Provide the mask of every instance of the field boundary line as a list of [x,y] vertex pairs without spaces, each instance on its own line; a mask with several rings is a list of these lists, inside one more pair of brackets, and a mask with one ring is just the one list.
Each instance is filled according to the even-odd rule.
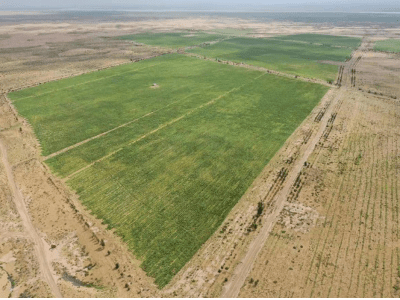
[[[201,105],[192,109],[183,115],[179,117],[161,125],[155,129],[128,143],[114,151],[108,154],[97,160],[96,160],[84,167],[65,177],[63,181],[67,181],[82,171],[88,168],[101,161],[110,157],[124,149],[126,147],[138,142],[143,139],[147,137],[172,124],[173,124],[190,115],[202,108],[210,105],[229,94],[238,90],[247,85],[249,83],[246,83],[241,86],[234,88],[224,93],[208,102]],[[265,75],[267,73],[263,73],[251,81],[252,82]]]
[[[80,83],[61,88],[52,90],[50,91],[35,95],[33,95],[14,100],[13,102],[21,101],[30,98],[34,98],[45,95],[62,90],[63,90],[90,83],[106,79],[124,74],[129,73],[133,73],[133,72],[153,67],[162,64],[160,63],[141,68],[133,70],[131,70],[108,76],[95,79]],[[80,76],[80,75],[76,75],[78,76],[73,76],[75,77]],[[81,74],[81,75],[85,75],[86,74]]]
[[[192,96],[200,93],[193,93],[188,96],[176,101],[172,102],[169,104],[163,107],[145,114],[133,120],[127,122],[111,129],[89,138],[60,150],[53,153],[43,158],[44,161],[59,155],[84,144],[93,140],[99,138],[108,134],[116,130],[127,126],[144,118],[162,110],[172,105],[185,100],[191,96]],[[212,87],[214,86],[210,86],[208,87]]]
[[323,85],[332,88],[338,88],[338,87],[323,80],[319,79],[309,78],[297,75],[294,75],[287,73],[266,68],[248,64],[242,63],[238,63],[233,61],[217,59],[210,57],[203,56],[198,54],[185,52],[184,55],[190,57],[194,57],[200,59],[209,61],[222,64],[227,64],[238,67],[246,68],[254,70],[266,72],[270,74],[288,78],[292,79],[296,79],[301,81],[314,83]]

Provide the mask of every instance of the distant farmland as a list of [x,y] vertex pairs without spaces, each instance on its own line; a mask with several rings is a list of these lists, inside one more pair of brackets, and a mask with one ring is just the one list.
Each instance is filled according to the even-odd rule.
[[121,36],[117,39],[136,41],[135,42],[149,45],[176,48],[178,48],[199,45],[203,43],[208,42],[214,41],[226,37],[222,34],[211,34],[200,32],[189,32],[173,33],[148,33],[129,35]]
[[[219,59],[254,65],[270,69],[311,78],[315,78],[330,81],[334,81],[337,74],[338,68],[335,62],[343,62],[350,57],[353,50],[358,47],[361,40],[357,38],[326,36],[322,39],[320,35],[311,35],[305,35],[283,36],[265,39],[259,38],[235,38],[229,39],[207,46],[195,48],[188,51],[189,52]],[[330,60],[333,64],[328,63]]]
[[42,146],[46,162],[55,173],[66,179],[68,184],[79,194],[82,203],[120,235],[137,257],[142,260],[142,266],[156,281],[159,286],[164,286],[191,258],[201,246],[215,231],[268,162],[329,89],[325,86],[276,76],[253,70],[224,65],[176,54],[159,57],[50,83],[9,94],[20,114],[30,122]]
[[[253,65],[291,74],[333,82],[336,78],[338,70],[337,64],[350,58],[352,51],[359,47],[362,39],[350,37],[315,34],[304,34],[280,36],[269,38],[234,37],[231,36],[248,34],[252,30],[244,30],[227,29],[215,32],[222,34],[211,34],[203,32],[159,33],[147,33],[122,36],[118,38],[137,42],[153,46],[159,46],[173,48],[180,48],[190,46],[201,46],[186,51],[208,57]],[[201,45],[206,42],[215,42],[210,45]]]
[[385,39],[387,40],[378,41],[375,43],[374,50],[388,52],[400,53],[400,40],[398,39]]

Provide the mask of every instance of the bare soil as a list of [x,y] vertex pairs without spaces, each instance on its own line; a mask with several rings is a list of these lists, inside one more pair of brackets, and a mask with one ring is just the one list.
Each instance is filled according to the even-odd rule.
[[[400,30],[363,27],[338,27],[273,22],[267,23],[253,23],[246,20],[196,18],[188,19],[110,23],[49,23],[6,25],[0,27],[0,138],[2,161],[0,165],[0,296],[48,297],[57,295],[57,290],[65,297],[184,297],[219,296],[228,290],[237,268],[252,248],[252,243],[261,232],[266,232],[262,246],[253,256],[238,296],[248,297],[291,296],[397,296],[400,280],[398,276],[398,180],[400,170],[398,148],[399,102],[389,96],[398,94],[396,82],[398,57],[373,52],[367,47],[356,55],[362,58],[357,61],[354,87],[350,71],[345,70],[343,88],[333,87],[274,157],[228,216],[220,228],[164,289],[160,291],[140,267],[141,262],[129,252],[123,242],[91,215],[80,203],[77,195],[49,171],[39,154],[40,148],[31,128],[13,109],[5,96],[7,92],[48,81],[150,57],[168,51],[160,48],[143,46],[106,37],[150,31],[171,31],[179,29],[210,30],[228,28],[253,29],[252,36],[267,36],[308,32],[363,36],[367,34],[375,39],[398,34]],[[373,88],[386,95],[378,97],[364,90]],[[257,203],[265,203],[263,214],[257,217]],[[37,253],[39,244],[46,248]],[[267,222],[275,212],[274,222]],[[27,217],[22,214],[25,206]]]
[[[400,105],[399,101],[391,98],[377,97],[359,90],[357,85],[345,90],[342,100],[338,102],[332,115],[331,128],[321,139],[308,160],[309,165],[303,167],[298,182],[290,186],[291,191],[285,200],[289,209],[293,204],[308,208],[315,212],[314,222],[303,217],[298,217],[299,212],[283,210],[279,220],[275,225],[263,248],[257,257],[253,267],[238,295],[242,297],[398,297],[399,281],[398,231],[399,173],[399,144]],[[355,67],[356,71],[371,68],[369,58],[376,54],[365,50]],[[378,82],[387,82],[387,78],[378,69],[375,78]],[[304,223],[316,225],[308,231],[300,230]],[[396,92],[388,84],[386,92],[391,94]],[[383,58],[381,69],[387,64]]]

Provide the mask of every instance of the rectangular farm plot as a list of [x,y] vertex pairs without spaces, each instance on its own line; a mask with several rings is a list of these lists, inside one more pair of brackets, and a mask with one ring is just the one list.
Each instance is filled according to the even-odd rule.
[[[249,64],[283,72],[295,75],[299,75],[310,78],[314,78],[329,81],[335,81],[338,69],[337,62],[343,62],[350,57],[353,50],[353,47],[334,47],[331,45],[315,44],[307,42],[303,42],[287,40],[283,40],[282,36],[277,38],[235,38],[229,39],[207,46],[195,48],[187,51],[189,52],[219,59]],[[287,39],[293,39],[297,36],[288,36]],[[325,63],[330,61],[334,64]]]
[[387,40],[378,41],[375,43],[374,50],[379,51],[387,52],[400,53],[400,39],[385,39]]
[[179,48],[199,45],[206,42],[210,42],[215,41],[219,39],[224,38],[224,34],[212,34],[201,32],[193,32],[187,31],[189,32],[165,33],[144,33],[140,34],[128,35],[118,37],[118,39],[135,41],[135,42],[153,46],[157,46],[175,48]]
[[[235,67],[178,55],[169,55],[136,64],[144,66],[157,65],[157,72],[147,74],[148,80],[162,83],[156,91],[163,90],[171,95],[156,94],[158,98],[150,102],[153,89],[146,84],[147,94],[138,85],[128,90],[121,87],[125,94],[117,98],[110,97],[110,107],[119,106],[122,96],[130,100],[131,119],[123,119],[105,134],[93,130],[93,138],[74,145],[67,151],[59,148],[45,161],[54,171],[67,179],[67,184],[77,191],[83,204],[95,215],[103,220],[121,236],[135,255],[142,260],[142,266],[149,275],[154,277],[161,288],[183,267],[223,222],[227,215],[268,162],[329,89],[325,86],[290,79],[248,69]],[[48,110],[49,101],[46,97],[34,96],[36,107],[31,110],[23,109],[29,93],[25,89],[23,98],[14,102],[21,114],[31,120],[42,109],[51,115],[41,119],[57,123],[57,114],[66,112],[62,110]],[[96,116],[96,124],[107,123],[108,113],[98,114],[96,87],[92,87],[92,106],[89,100],[84,108]],[[67,94],[71,103],[80,102],[79,89],[87,89],[83,84],[76,87],[75,94]],[[107,81],[97,81],[99,86],[107,84],[112,94],[119,92],[119,86]],[[52,100],[63,103],[64,92],[60,89],[53,92]],[[71,122],[59,133],[66,136],[72,135],[68,126]],[[39,121],[32,124],[36,131],[42,125]],[[142,104],[143,98],[148,99],[148,109]],[[78,114],[76,122],[81,123],[83,116]],[[35,96],[40,94],[38,90],[31,89]],[[80,140],[87,139],[87,135],[82,135]],[[132,68],[139,68],[132,63]]]

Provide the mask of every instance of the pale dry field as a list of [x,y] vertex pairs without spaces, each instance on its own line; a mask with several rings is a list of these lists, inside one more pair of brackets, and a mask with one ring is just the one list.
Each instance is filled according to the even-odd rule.
[[[400,96],[397,82],[399,74],[399,57],[371,52],[367,42],[346,67],[342,87],[333,87],[275,156],[231,212],[221,227],[164,289],[160,291],[140,267],[140,261],[136,260],[120,240],[80,205],[78,197],[47,169],[39,153],[39,145],[30,127],[11,107],[4,94],[12,90],[164,53],[169,50],[152,47],[134,46],[129,42],[102,38],[144,31],[171,31],[179,29],[211,30],[224,28],[253,29],[255,37],[310,32],[379,38],[397,35],[400,31],[379,28],[318,26],[295,23],[256,23],[244,20],[194,18],[166,20],[92,24],[56,23],[5,25],[0,26],[0,137],[2,162],[0,168],[0,296],[21,296],[45,297],[60,294],[65,297],[128,297],[187,296],[191,297],[228,295],[248,297],[305,296],[398,296],[397,290],[400,286],[398,240],[399,139],[400,109],[398,100],[389,96]],[[267,206],[262,216],[254,220],[259,200]],[[353,88],[350,73],[351,68],[356,68],[356,83]],[[20,204],[26,208],[27,217],[21,214]],[[236,274],[244,264],[246,273]],[[253,222],[259,224],[256,230],[250,229]],[[235,292],[231,285],[243,282],[238,287]],[[375,90],[383,96],[366,92]]]

